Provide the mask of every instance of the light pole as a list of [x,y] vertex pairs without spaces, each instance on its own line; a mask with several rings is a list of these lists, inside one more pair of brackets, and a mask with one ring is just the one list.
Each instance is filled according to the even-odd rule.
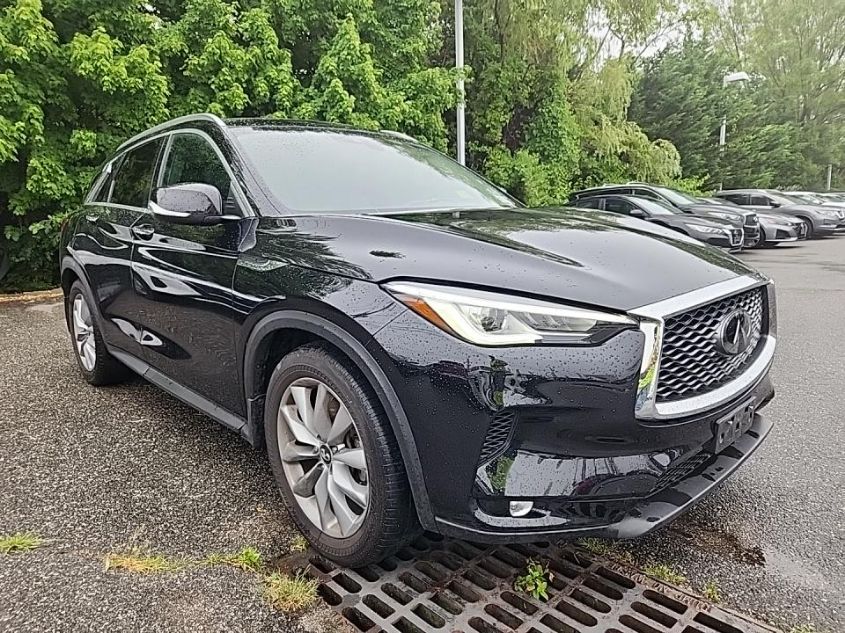
[[[740,71],[726,74],[723,78],[723,89],[727,87],[729,83],[748,81],[750,78],[746,72]],[[727,116],[725,111],[723,114],[720,130],[719,141],[720,154],[724,152],[724,147],[726,143],[726,130]]]
[[[727,113],[725,108],[722,117],[719,136],[719,146],[718,165],[720,176],[719,190],[721,191],[723,187],[722,172],[723,155],[725,150],[726,138],[726,133]],[[730,83],[748,81],[750,79],[749,75],[743,71],[727,73],[723,77],[723,83],[722,85],[723,91]]]
[[463,72],[464,64],[463,29],[463,0],[455,0],[455,46],[456,68],[458,72],[457,86],[458,100],[456,111],[456,141],[457,159],[460,164],[465,165],[465,100]]

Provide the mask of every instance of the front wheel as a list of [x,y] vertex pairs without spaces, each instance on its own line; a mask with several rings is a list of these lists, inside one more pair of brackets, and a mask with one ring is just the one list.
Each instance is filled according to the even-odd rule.
[[813,239],[813,227],[812,223],[809,219],[805,218],[801,218],[801,223],[805,229],[806,240]]
[[396,551],[419,533],[419,526],[401,456],[389,423],[363,377],[348,368],[339,355],[327,348],[312,344],[295,350],[282,359],[269,380],[265,409],[265,434],[269,459],[288,511],[299,529],[319,553],[344,565],[354,567],[378,562]]

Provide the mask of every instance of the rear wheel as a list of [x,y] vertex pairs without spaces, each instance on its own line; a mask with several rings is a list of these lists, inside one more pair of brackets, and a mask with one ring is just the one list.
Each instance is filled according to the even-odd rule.
[[265,434],[270,462],[287,508],[297,526],[319,553],[344,565],[359,566],[380,561],[400,548],[420,532],[402,459],[389,423],[363,378],[345,365],[332,350],[311,344],[291,352],[277,366],[269,382],[265,410]]
[[129,370],[109,354],[104,343],[87,295],[82,284],[77,280],[69,291],[67,303],[67,318],[72,339],[75,356],[83,377],[91,384],[97,386],[112,384],[123,381],[129,375]]

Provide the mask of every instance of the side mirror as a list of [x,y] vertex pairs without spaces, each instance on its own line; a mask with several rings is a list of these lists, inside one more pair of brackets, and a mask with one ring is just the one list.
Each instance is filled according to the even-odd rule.
[[647,215],[641,209],[633,208],[629,213],[630,216],[637,218],[643,219],[647,218]]
[[231,218],[222,215],[222,197],[220,192],[215,186],[201,183],[184,183],[156,189],[153,196],[154,200],[150,202],[149,207],[151,211],[158,219],[175,224],[200,225],[212,225]]
[[777,202],[773,201],[771,201],[768,206],[772,208],[777,208],[781,206],[781,204]]

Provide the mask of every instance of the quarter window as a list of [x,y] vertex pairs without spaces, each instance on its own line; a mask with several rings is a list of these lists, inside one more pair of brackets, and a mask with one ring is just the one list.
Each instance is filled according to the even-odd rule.
[[147,207],[154,168],[161,143],[161,139],[156,139],[133,149],[126,153],[116,172],[109,201],[113,203],[137,207]]

